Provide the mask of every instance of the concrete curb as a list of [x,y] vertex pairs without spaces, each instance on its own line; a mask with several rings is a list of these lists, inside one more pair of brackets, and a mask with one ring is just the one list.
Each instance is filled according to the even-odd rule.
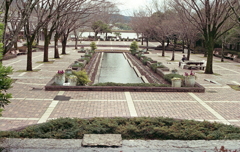
[[138,151],[142,152],[144,151],[148,152],[149,151],[166,151],[187,152],[185,151],[204,152],[202,151],[212,152],[216,148],[220,149],[221,145],[225,147],[225,149],[232,150],[236,150],[240,152],[240,140],[213,140],[209,141],[201,140],[188,140],[184,141],[180,140],[123,140],[123,146],[118,148],[113,148],[99,147],[101,148],[93,147],[81,147],[82,139],[25,139],[7,138],[0,141],[0,147],[3,147],[10,151],[67,151],[79,151],[83,152],[88,151],[102,152],[111,151],[120,151],[129,152]]

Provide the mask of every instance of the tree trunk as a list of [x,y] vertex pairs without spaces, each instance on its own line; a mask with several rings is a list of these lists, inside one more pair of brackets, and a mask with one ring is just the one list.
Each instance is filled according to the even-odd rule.
[[66,54],[66,49],[67,39],[64,35],[62,42],[62,54]]
[[165,54],[165,40],[162,40],[162,55],[164,58]]
[[205,40],[202,44],[202,46],[204,50],[204,57],[207,57],[207,51],[206,47],[206,43]]
[[224,62],[224,43],[222,41],[222,47],[221,58],[221,62]]
[[172,58],[171,61],[174,61],[175,59],[175,53],[177,40],[178,39],[174,38],[174,45],[172,54]]
[[44,33],[44,38],[45,36],[44,45],[44,51],[43,62],[48,62],[48,50],[50,41],[50,37],[48,33],[48,29],[46,28],[43,29]]
[[146,48],[148,52],[149,41],[148,43],[148,36],[146,39],[146,46],[148,48]]
[[33,71],[32,68],[32,43],[34,39],[32,40],[27,39],[27,50],[28,48],[27,53],[27,64],[26,71]]
[[185,49],[184,44],[185,43],[183,39],[182,42],[182,50],[183,48],[182,53],[184,53],[184,47]]
[[213,74],[213,56],[214,44],[214,40],[212,36],[209,36],[209,37],[208,41],[204,41],[206,42],[207,56],[207,64],[205,69],[205,73],[208,74]]
[[56,33],[54,37],[54,58],[60,58],[59,55],[58,47],[58,43],[59,35]]
[[77,44],[78,46],[78,36],[75,36],[75,49],[77,50],[78,49]]
[[17,42],[18,41],[14,42],[14,48],[17,49],[18,47]]
[[167,48],[169,45],[170,41],[171,40],[167,39]]
[[93,39],[97,40],[97,38],[98,32],[95,32],[95,38]]
[[191,52],[190,48],[190,44],[188,44],[187,47],[188,50],[187,55],[187,60],[190,60],[190,52]]

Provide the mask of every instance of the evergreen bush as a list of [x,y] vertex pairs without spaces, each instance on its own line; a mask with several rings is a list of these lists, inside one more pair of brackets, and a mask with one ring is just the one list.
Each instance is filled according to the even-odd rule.
[[73,76],[74,74],[77,78],[77,85],[83,86],[90,82],[90,81],[86,72],[87,71],[82,70],[84,71],[73,71]]

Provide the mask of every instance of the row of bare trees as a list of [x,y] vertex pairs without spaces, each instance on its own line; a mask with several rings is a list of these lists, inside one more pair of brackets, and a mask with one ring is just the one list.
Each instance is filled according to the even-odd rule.
[[48,62],[48,50],[50,41],[54,35],[54,43],[55,48],[54,55],[55,58],[59,58],[58,45],[58,40],[61,40],[62,44],[62,54],[66,54],[67,39],[70,33],[74,31],[76,34],[78,29],[87,25],[89,26],[96,14],[98,14],[108,5],[115,5],[105,0],[5,0],[7,1],[0,2],[2,7],[3,14],[1,18],[5,24],[3,40],[4,44],[4,48],[3,55],[7,53],[17,42],[18,36],[21,31],[24,31],[24,35],[26,39],[28,51],[27,56],[27,71],[32,71],[32,45],[34,41],[38,42],[39,38],[40,32],[44,32],[44,49],[43,62]]
[[[184,49],[184,43],[188,49],[188,53],[187,58],[190,59],[190,48],[191,44],[201,37],[204,41],[204,45],[206,50],[207,60],[207,64],[205,72],[207,74],[213,74],[213,54],[214,46],[217,40],[221,38],[224,34],[233,28],[239,25],[240,21],[240,17],[239,13],[240,9],[240,5],[238,0],[168,0],[169,4],[160,5],[157,0],[153,0],[151,6],[147,6],[145,10],[135,13],[131,25],[133,29],[137,32],[142,34],[148,42],[148,38],[151,37],[158,41],[162,44],[162,56],[164,56],[165,46],[166,41],[172,40],[174,45],[173,49],[175,51],[176,44],[176,40],[178,39],[184,42],[183,47]],[[172,60],[174,60],[174,51],[173,52]]]

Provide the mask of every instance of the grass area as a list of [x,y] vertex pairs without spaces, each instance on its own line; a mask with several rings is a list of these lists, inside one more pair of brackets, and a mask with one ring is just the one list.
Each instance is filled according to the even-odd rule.
[[219,61],[215,61],[213,62],[222,63],[229,63],[229,61],[225,61],[224,59],[224,62]]
[[159,55],[158,57],[170,57],[168,56],[163,56]]
[[41,70],[42,69],[33,69],[33,71],[20,70],[14,71],[17,72],[37,72]]
[[179,60],[172,60],[174,61],[170,60],[167,60],[167,62],[179,62]]
[[62,59],[60,58],[50,58],[48,59],[55,60]]
[[134,87],[132,86],[139,87],[169,87],[169,85],[163,84],[158,84],[144,83],[129,83],[123,84],[125,83],[118,83],[108,82],[106,83],[100,83],[92,85],[94,86],[130,86]]
[[[221,74],[215,73],[212,75],[219,76],[223,76]],[[203,72],[195,72],[198,74],[206,74]]]
[[213,75],[218,76],[222,76],[222,75],[217,73],[213,73]]
[[52,61],[45,62],[41,61],[37,61],[36,63],[43,63],[48,64],[52,64],[56,61],[50,60]]
[[49,121],[49,122],[37,125],[30,126],[24,129],[17,131],[0,131],[0,138],[6,137],[11,138],[43,138],[66,139],[82,139],[84,134],[121,134],[123,139],[147,139],[170,140],[235,140],[240,140],[240,128],[234,126],[217,123],[211,123],[206,121],[200,122],[195,121],[191,120],[178,120],[170,118],[164,118],[160,117],[156,118],[139,117],[135,118],[94,118],[90,119],[68,118],[61,118]]
[[240,85],[227,84],[231,87],[231,88],[237,91],[240,91]]

